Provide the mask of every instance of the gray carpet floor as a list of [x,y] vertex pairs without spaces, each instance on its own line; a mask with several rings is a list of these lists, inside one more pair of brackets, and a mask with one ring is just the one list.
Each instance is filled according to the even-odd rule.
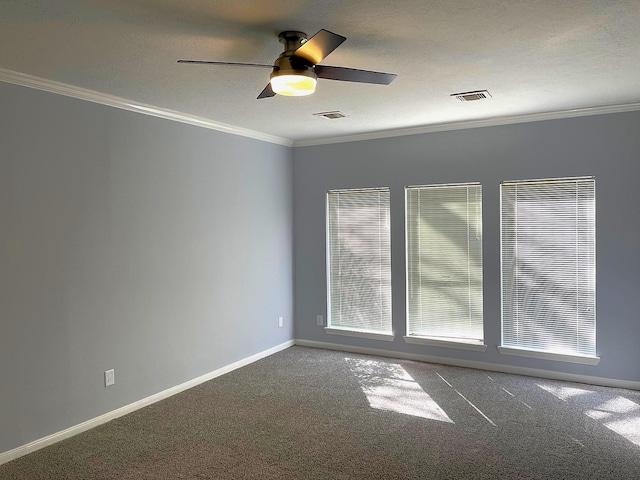
[[548,479],[640,479],[640,392],[555,381],[492,372],[300,347],[293,347],[79,435],[0,466],[0,480],[63,479]]

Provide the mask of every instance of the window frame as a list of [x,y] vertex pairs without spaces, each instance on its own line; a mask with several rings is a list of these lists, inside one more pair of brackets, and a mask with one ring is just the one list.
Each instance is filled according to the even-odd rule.
[[[485,351],[487,347],[484,338],[484,322],[483,303],[484,299],[483,282],[482,214],[483,199],[481,182],[465,182],[463,183],[454,183],[405,186],[405,275],[406,297],[406,334],[403,340],[408,343],[481,351]],[[466,321],[476,323],[475,328],[477,329],[478,316],[480,321],[479,336],[474,338],[461,336],[445,336],[423,332],[417,333],[415,320],[412,324],[412,302],[411,298],[413,273],[411,263],[420,259],[413,259],[412,252],[416,249],[419,258],[423,251],[430,249],[420,243],[416,246],[411,245],[412,239],[410,232],[412,231],[411,222],[421,220],[409,211],[410,207],[409,194],[416,190],[419,196],[421,190],[432,189],[450,189],[453,188],[462,188],[466,189],[467,198],[466,202],[468,215],[470,202],[468,196],[471,188],[477,189],[475,193],[479,196],[479,209],[472,217],[479,222],[478,232],[480,236],[479,252],[476,251],[475,260],[479,260],[480,294],[475,296],[472,302],[471,298],[473,290],[471,284],[471,272],[467,272],[469,304]],[[471,264],[474,250],[469,243],[469,217],[467,217],[467,230],[466,234],[467,250],[464,255],[469,266]],[[452,319],[450,329],[460,329]],[[472,308],[471,303],[476,307]],[[450,263],[455,263],[454,259]]]
[[[326,291],[327,309],[327,326],[323,329],[329,334],[364,338],[387,341],[393,341],[395,337],[393,330],[392,311],[391,258],[390,191],[389,187],[333,189],[326,192],[325,201],[326,249]],[[388,311],[384,310],[388,317],[388,330],[382,330],[366,328],[360,328],[356,326],[338,325],[333,324],[333,313],[332,302],[336,299],[332,299],[332,240],[331,195],[338,194],[347,195],[351,193],[356,193],[382,192],[386,193],[386,212],[388,239],[388,251],[386,255],[388,259]],[[380,223],[377,228],[380,229]]]
[[[595,306],[596,298],[595,278],[596,274],[596,229],[595,182],[595,177],[591,176],[573,177],[503,181],[500,186],[500,274],[501,280],[500,284],[501,294],[501,344],[497,347],[500,354],[514,355],[549,360],[592,365],[597,365],[600,359],[597,355],[597,330]],[[592,331],[593,339],[593,354],[585,354],[578,351],[570,352],[563,352],[552,349],[534,348],[531,344],[527,345],[523,341],[520,345],[514,344],[505,344],[505,320],[510,321],[506,319],[505,298],[505,251],[505,208],[504,203],[506,195],[503,189],[507,186],[529,185],[551,184],[565,184],[576,183],[576,198],[578,194],[578,182],[590,182],[591,190],[592,210],[587,218],[588,226],[593,235],[590,241],[592,264],[588,264],[586,268],[593,274],[592,282],[593,286],[591,302],[593,313]],[[575,202],[576,217],[586,213],[579,210],[579,201]],[[579,255],[579,243],[576,239],[576,259]],[[576,222],[576,237],[580,233],[580,228]],[[515,219],[513,227],[517,232],[518,226]],[[511,278],[516,279],[518,274],[512,273]],[[577,293],[579,287],[576,283],[575,288]],[[518,212],[516,207],[515,218]],[[516,259],[517,253],[512,257]],[[517,191],[513,195],[517,197]]]

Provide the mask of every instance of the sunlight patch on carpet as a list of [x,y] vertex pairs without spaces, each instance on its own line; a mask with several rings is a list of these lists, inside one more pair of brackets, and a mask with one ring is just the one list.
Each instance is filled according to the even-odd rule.
[[372,408],[390,411],[443,422],[454,423],[445,412],[420,386],[406,371],[400,364],[383,362],[372,360],[364,360],[352,358],[345,358],[350,369],[358,380]]
[[592,392],[588,390],[580,389],[571,387],[548,385],[543,385],[539,384],[538,386],[544,390],[545,390],[561,400],[567,401],[575,397],[592,394]]
[[[443,377],[440,373],[436,372],[436,375],[450,387],[464,400],[487,421],[494,426],[498,426],[487,416],[475,405],[463,395],[463,394],[453,387],[453,385]],[[494,380],[489,377],[492,381]]]
[[[606,400],[593,402],[588,395],[597,393],[588,390],[566,387],[538,384],[539,387],[560,399],[571,403],[581,408],[585,408],[584,414],[591,418],[600,422],[607,428],[627,439],[636,445],[640,447],[640,405],[624,397],[610,394]],[[607,394],[598,392],[599,397]]]

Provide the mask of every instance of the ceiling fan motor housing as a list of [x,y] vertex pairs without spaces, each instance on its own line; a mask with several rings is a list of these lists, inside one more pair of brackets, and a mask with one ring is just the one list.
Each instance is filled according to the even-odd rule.
[[306,33],[298,31],[283,31],[278,36],[279,40],[285,47],[285,53],[290,55],[307,41],[308,37]]
[[306,41],[308,37],[304,32],[296,31],[284,31],[279,34],[279,40],[285,46],[285,50],[274,63],[274,69],[270,77],[285,75],[301,75],[316,79],[317,77],[313,70],[313,65],[308,64],[299,58],[294,58],[292,63],[292,56],[296,50],[302,46]]

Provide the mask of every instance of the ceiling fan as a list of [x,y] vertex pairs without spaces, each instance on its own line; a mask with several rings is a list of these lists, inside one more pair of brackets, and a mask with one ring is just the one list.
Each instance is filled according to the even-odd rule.
[[276,60],[273,65],[248,63],[189,60],[178,60],[178,63],[241,66],[272,68],[269,83],[258,96],[257,99],[272,97],[277,94],[288,96],[300,96],[312,94],[315,90],[317,78],[353,82],[388,85],[396,78],[396,74],[387,73],[324,65],[318,65],[321,61],[345,41],[345,37],[323,29],[308,39],[305,33],[297,31],[284,31],[279,34],[279,39],[285,49]]

